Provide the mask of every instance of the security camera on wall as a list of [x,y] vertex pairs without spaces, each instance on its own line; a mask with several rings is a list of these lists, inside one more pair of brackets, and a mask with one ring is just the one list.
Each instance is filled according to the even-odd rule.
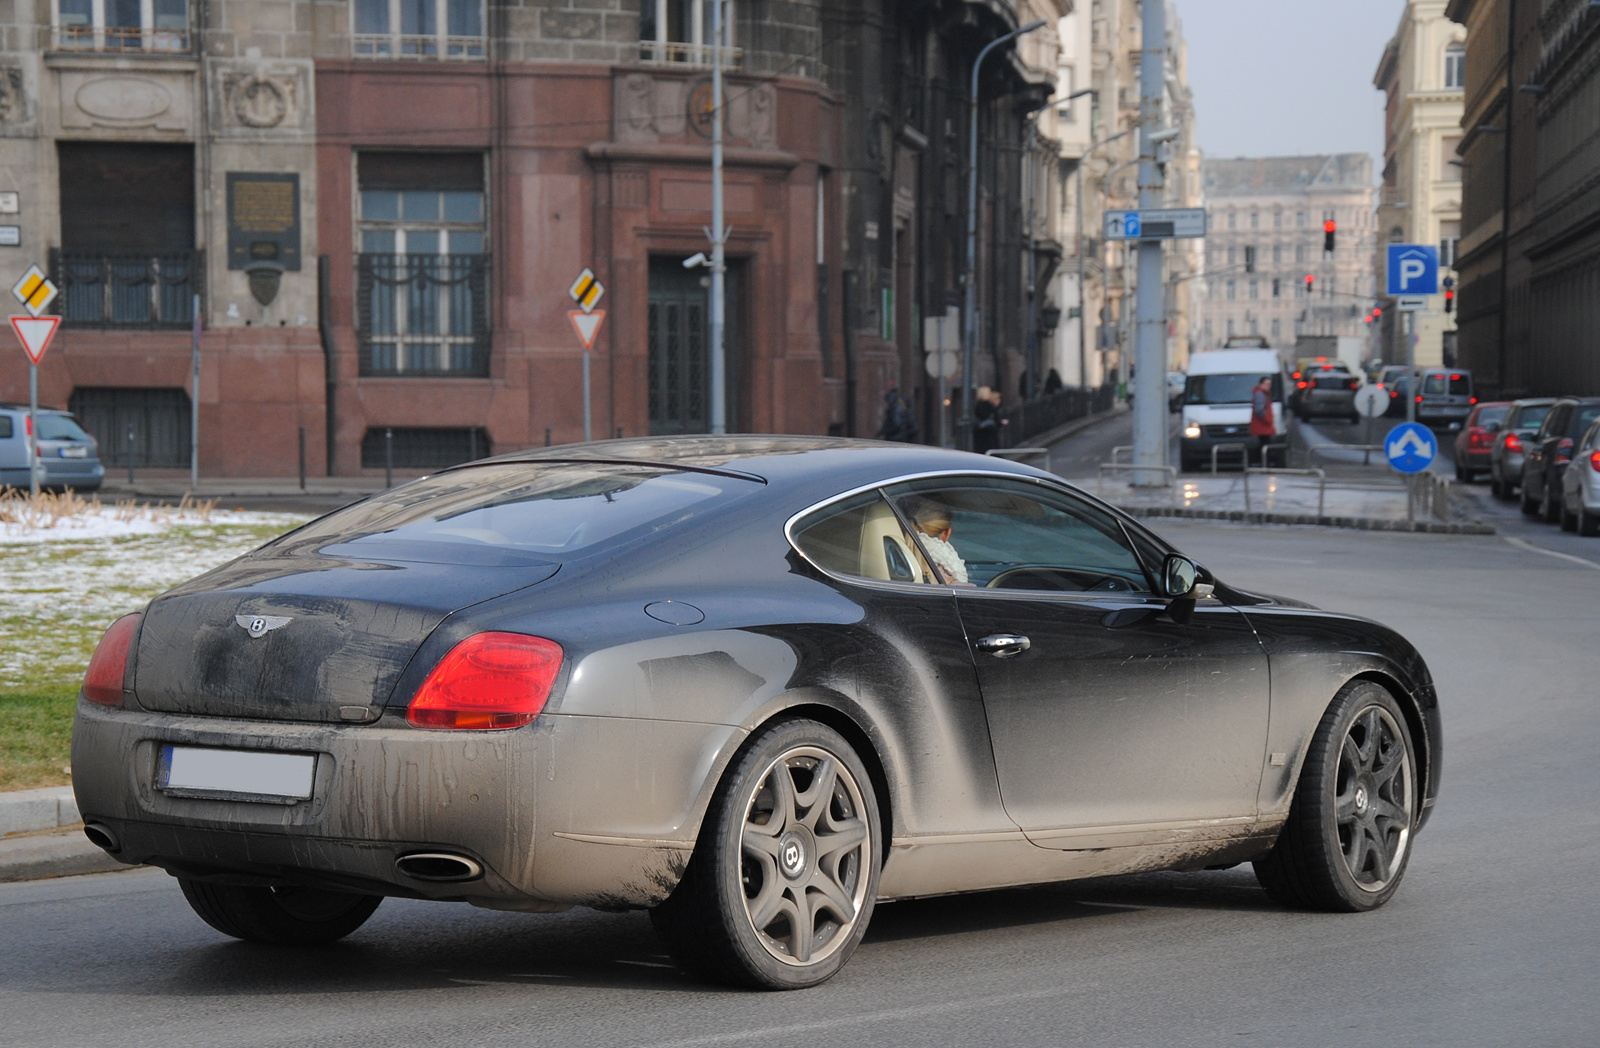
[[699,252],[682,262],[684,268],[689,269],[709,265],[709,261],[703,252]]

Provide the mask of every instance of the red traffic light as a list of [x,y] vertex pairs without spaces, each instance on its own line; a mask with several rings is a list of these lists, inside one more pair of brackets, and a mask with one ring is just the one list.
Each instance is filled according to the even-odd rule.
[[1332,233],[1336,232],[1336,224],[1335,220],[1329,219],[1324,224],[1324,233]]

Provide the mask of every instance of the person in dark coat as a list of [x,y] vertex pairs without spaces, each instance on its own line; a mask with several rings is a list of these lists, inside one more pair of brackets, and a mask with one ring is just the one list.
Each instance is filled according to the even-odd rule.
[[982,454],[999,446],[999,412],[994,400],[993,391],[990,387],[982,386],[977,391],[973,409],[973,451]]
[[891,386],[884,394],[883,424],[877,434],[878,439],[889,441],[912,443],[918,439],[918,429],[910,403],[895,387]]
[[1044,385],[1043,390],[1046,395],[1057,393],[1063,388],[1063,382],[1057,370],[1052,367],[1048,373]]

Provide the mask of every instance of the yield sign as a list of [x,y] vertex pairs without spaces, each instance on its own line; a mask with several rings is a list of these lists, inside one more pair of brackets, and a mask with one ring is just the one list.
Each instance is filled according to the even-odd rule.
[[35,365],[40,363],[60,322],[60,316],[51,316],[37,317],[11,316],[10,322],[30,361]]
[[570,311],[568,315],[586,351],[592,349],[598,332],[606,315],[606,311],[597,309],[590,312],[576,311]]

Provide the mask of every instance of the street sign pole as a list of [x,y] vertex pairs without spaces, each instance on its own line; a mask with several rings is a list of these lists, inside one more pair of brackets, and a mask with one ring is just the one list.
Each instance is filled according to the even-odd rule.
[[713,0],[712,5],[712,227],[711,283],[710,294],[710,331],[711,433],[718,435],[726,433],[725,280],[726,276],[723,126],[724,87],[722,58],[724,41],[723,22],[724,0]]
[[39,494],[39,466],[37,424],[38,392],[38,365],[30,360],[29,373],[30,400],[28,449],[30,476],[30,495],[35,499]]
[[[1164,252],[1161,240],[1141,240],[1138,245],[1137,322],[1134,421],[1134,466],[1132,484],[1143,488],[1165,482],[1166,448],[1167,440],[1165,382],[1166,330],[1164,292]],[[1163,176],[1157,162],[1158,140],[1165,87],[1167,37],[1165,2],[1146,2],[1142,6],[1140,149],[1139,180],[1141,210],[1159,208],[1163,201]]]
[[[202,320],[200,309],[200,296],[196,293],[193,297],[193,311],[191,341],[192,365],[190,491],[197,494],[198,480],[198,446],[200,383],[200,348]],[[303,471],[303,446],[302,448],[302,473]]]

